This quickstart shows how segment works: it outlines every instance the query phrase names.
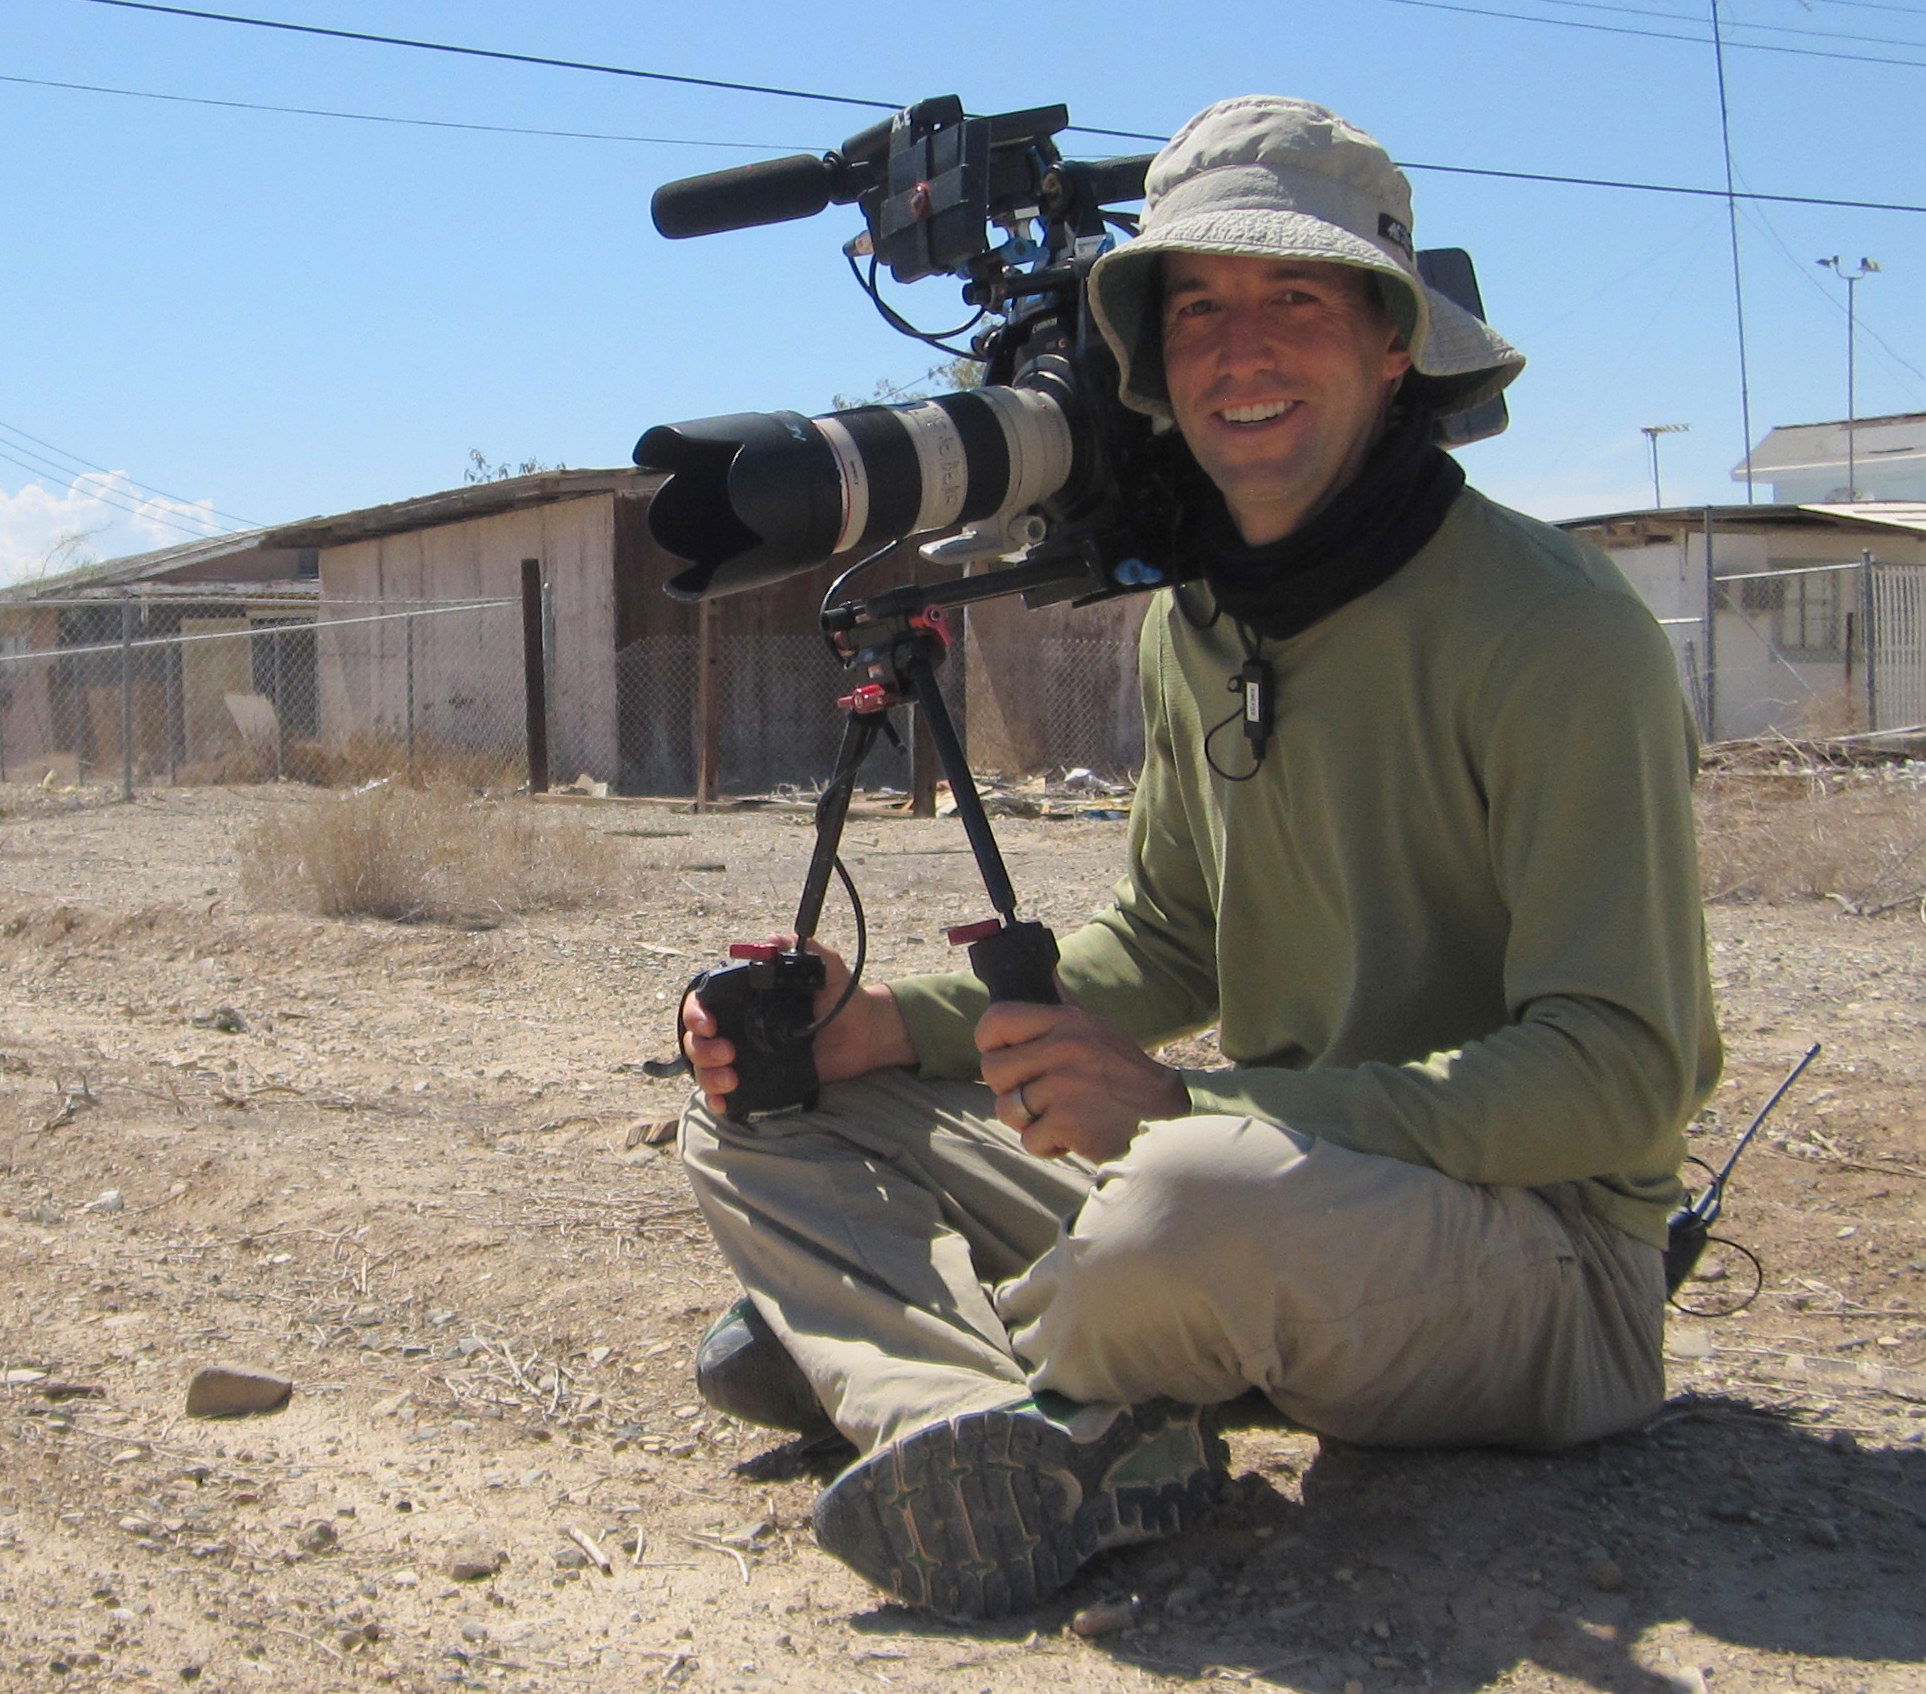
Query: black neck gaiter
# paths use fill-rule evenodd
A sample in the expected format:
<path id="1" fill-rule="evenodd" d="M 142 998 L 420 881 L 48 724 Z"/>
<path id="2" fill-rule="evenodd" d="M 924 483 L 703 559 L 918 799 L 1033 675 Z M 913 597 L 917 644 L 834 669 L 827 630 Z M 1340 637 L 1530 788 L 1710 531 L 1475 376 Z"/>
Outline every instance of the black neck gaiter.
<path id="1" fill-rule="evenodd" d="M 1354 479 L 1301 528 L 1280 540 L 1254 547 L 1243 542 L 1220 493 L 1200 475 L 1186 545 L 1221 610 L 1263 637 L 1281 641 L 1295 635 L 1388 580 L 1432 538 L 1464 484 L 1463 469 L 1431 439 L 1431 415 L 1420 407 L 1397 409 Z"/>

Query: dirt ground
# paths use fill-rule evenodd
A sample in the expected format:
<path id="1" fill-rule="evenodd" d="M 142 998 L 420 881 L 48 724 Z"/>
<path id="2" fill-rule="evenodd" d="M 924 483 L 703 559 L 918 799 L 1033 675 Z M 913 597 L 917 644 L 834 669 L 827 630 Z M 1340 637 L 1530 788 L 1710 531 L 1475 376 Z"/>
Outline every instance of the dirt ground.
<path id="1" fill-rule="evenodd" d="M 1183 1540 L 1100 1559 L 1059 1603 L 1011 1627 L 952 1628 L 886 1604 L 812 1545 L 807 1510 L 829 1461 L 705 1413 L 690 1386 L 690 1345 L 732 1291 L 669 1155 L 643 1136 L 679 1099 L 636 1067 L 664 1049 L 680 984 L 725 941 L 781 926 L 808 849 L 802 820 L 769 814 L 697 817 L 632 804 L 578 809 L 634 859 L 634 895 L 611 909 L 472 932 L 253 912 L 239 897 L 235 845 L 256 817 L 309 799 L 301 790 L 176 790 L 126 806 L 0 787 L 0 1416 L 0 1689 L 643 1689 L 1139 1690 L 1218 1682 L 1328 1694 L 1430 1690 L 1926 1690 L 1926 1107 L 1914 1083 L 1926 1054 L 1918 914 L 1857 920 L 1824 903 L 1710 909 L 1730 1067 L 1696 1140 L 1714 1160 L 1810 1041 L 1826 1048 L 1743 1164 L 1724 1228 L 1764 1261 L 1764 1292 L 1737 1317 L 1675 1316 L 1668 1336 L 1674 1398 L 1646 1430 L 1562 1457 L 1345 1450 L 1252 1416 L 1230 1432 L 1236 1482 L 1212 1523 Z M 874 970 L 893 975 L 946 961 L 943 926 L 986 914 L 955 822 L 856 819 L 850 853 L 872 913 Z M 1122 843 L 1120 822 L 1011 820 L 999 826 L 1016 884 L 1042 918 L 1069 926 L 1103 898 Z M 268 1368 L 297 1385 L 285 1410 L 235 1421 L 184 1417 L 188 1377 L 216 1361 Z M 1730 1303 L 1751 1275 L 1739 1253 L 1716 1246 L 1694 1304 Z M 1135 1626 L 1087 1641 L 1066 1628 L 1080 1607 L 1136 1596 Z"/>

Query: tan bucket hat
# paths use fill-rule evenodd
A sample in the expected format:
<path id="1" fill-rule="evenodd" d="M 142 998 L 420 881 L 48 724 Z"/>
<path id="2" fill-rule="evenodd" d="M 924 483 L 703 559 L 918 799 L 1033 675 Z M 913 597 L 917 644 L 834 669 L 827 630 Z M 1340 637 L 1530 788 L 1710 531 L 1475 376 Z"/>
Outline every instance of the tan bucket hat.
<path id="1" fill-rule="evenodd" d="M 1149 166 L 1140 235 L 1099 259 L 1090 276 L 1094 319 L 1120 362 L 1120 399 L 1135 410 L 1168 420 L 1171 414 L 1162 367 L 1159 270 L 1162 253 L 1179 251 L 1331 262 L 1357 267 L 1386 279 L 1383 295 L 1441 411 L 1465 409 L 1498 394 L 1524 367 L 1524 357 L 1475 316 L 1422 282 L 1415 263 L 1410 185 L 1377 140 L 1320 105 L 1285 97 L 1254 95 L 1218 102 L 1187 122 Z"/>

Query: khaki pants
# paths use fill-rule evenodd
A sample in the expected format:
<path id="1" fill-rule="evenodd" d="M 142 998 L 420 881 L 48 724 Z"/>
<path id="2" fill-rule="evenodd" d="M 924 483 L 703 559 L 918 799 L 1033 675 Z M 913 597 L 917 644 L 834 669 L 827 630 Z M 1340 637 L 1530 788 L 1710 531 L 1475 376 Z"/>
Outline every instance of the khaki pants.
<path id="1" fill-rule="evenodd" d="M 927 1422 L 1049 1389 L 1080 1401 L 1221 1403 L 1257 1387 L 1291 1420 L 1319 1433 L 1364 1444 L 1558 1447 L 1623 1429 L 1649 1415 L 1661 1399 L 1662 1256 L 1584 1211 L 1571 1184 L 1539 1190 L 1468 1186 L 1428 1168 L 1362 1154 L 1253 1118 L 1209 1114 L 1147 1124 L 1122 1159 L 1103 1166 L 1028 1156 L 978 1083 L 926 1082 L 894 1069 L 826 1089 L 820 1107 L 738 1127 L 692 1104 L 681 1125 L 682 1160 L 718 1245 L 843 1432 L 864 1451 Z"/>

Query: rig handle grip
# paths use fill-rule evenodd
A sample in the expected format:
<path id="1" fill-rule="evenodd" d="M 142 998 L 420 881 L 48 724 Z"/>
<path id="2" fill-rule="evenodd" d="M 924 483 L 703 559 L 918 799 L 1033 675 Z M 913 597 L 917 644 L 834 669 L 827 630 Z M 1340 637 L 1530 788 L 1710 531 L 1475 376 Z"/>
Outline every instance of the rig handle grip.
<path id="1" fill-rule="evenodd" d="M 1681 1207 L 1668 1221 L 1668 1239 L 1663 1261 L 1667 1294 L 1675 1294 L 1695 1270 L 1709 1239 L 1710 1226 L 1706 1220 L 1688 1207 Z"/>
<path id="2" fill-rule="evenodd" d="M 825 969 L 819 956 L 784 954 L 767 961 L 744 961 L 708 970 L 691 985 L 699 1001 L 716 1021 L 718 1034 L 733 1043 L 738 1086 L 726 1099 L 726 1116 L 742 1124 L 754 1115 L 797 1106 L 814 1107 L 821 1087 L 813 1056 L 812 1022 L 815 993 L 825 982 Z"/>
<path id="3" fill-rule="evenodd" d="M 1060 954 L 1052 931 L 1037 920 L 1009 922 L 969 946 L 968 956 L 972 969 L 987 987 L 993 1001 L 1023 1001 L 1049 1005 L 1060 1004 L 1054 973 Z"/>

